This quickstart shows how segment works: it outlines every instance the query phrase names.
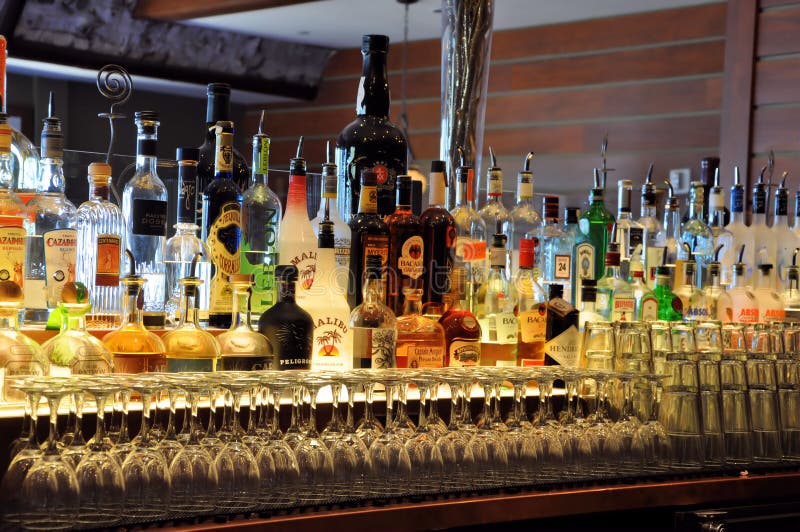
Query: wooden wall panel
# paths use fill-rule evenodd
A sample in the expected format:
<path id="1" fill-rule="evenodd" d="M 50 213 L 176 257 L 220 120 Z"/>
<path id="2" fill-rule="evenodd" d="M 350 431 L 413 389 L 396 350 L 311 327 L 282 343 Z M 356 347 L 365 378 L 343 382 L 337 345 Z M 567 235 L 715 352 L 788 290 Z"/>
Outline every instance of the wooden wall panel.
<path id="1" fill-rule="evenodd" d="M 800 52 L 800 39 L 798 35 L 798 27 L 800 27 L 800 4 L 786 6 L 782 9 L 773 9 L 765 10 L 760 13 L 758 22 L 757 53 L 758 57 L 780 54 L 796 53 Z"/>

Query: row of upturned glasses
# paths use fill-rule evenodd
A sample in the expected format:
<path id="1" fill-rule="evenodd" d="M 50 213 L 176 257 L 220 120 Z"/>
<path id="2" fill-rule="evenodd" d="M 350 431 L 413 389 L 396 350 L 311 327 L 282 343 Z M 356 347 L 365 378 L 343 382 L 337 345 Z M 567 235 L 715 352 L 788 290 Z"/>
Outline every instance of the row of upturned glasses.
<path id="1" fill-rule="evenodd" d="M 703 440 L 702 380 L 689 378 L 698 362 L 670 352 L 666 375 L 555 367 L 481 367 L 428 370 L 357 370 L 345 373 L 289 371 L 35 377 L 22 379 L 13 385 L 27 397 L 25 429 L 12 446 L 12 456 L 0 493 L 3 522 L 9 527 L 36 530 L 100 527 L 210 514 L 240 514 L 277 509 L 516 487 L 554 486 L 572 482 L 657 476 L 726 465 L 724 450 L 717 462 L 686 452 L 688 434 L 695 429 Z M 40 443 L 36 430 L 41 400 L 48 404 L 49 436 Z M 128 429 L 129 406 L 142 404 L 141 429 L 134 435 Z M 795 362 L 792 394 L 774 402 L 794 401 L 800 412 L 800 384 Z M 324 420 L 317 417 L 317 400 L 322 391 L 331 403 L 331 415 Z M 83 411 L 88 404 L 97 412 L 93 435 L 83 424 Z M 795 463 L 796 454 L 780 454 L 768 460 L 772 465 Z M 69 407 L 71 421 L 59 434 L 59 407 Z M 742 413 L 750 419 L 778 413 L 760 409 Z M 751 453 L 733 464 L 759 463 L 761 456 Z M 289 427 L 281 427 L 281 408 L 291 408 Z M 209 406 L 208 421 L 201 422 L 200 403 Z M 376 398 L 385 401 L 385 414 L 372 408 Z M 418 412 L 409 412 L 409 397 L 418 398 Z M 166 424 L 155 421 L 166 404 Z M 755 397 L 748 394 L 746 408 L 755 408 Z M 364 409 L 356 416 L 356 396 Z M 755 420 L 749 428 L 752 439 L 756 431 Z"/>

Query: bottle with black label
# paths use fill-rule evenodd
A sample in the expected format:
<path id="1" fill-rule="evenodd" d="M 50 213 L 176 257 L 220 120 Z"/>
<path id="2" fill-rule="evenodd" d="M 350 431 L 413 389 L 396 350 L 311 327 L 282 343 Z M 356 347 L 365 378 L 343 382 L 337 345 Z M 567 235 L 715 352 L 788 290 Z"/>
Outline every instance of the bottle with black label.
<path id="1" fill-rule="evenodd" d="M 234 182 L 232 170 L 233 158 L 232 152 L 233 122 L 217 122 L 217 146 L 216 169 L 214 180 L 206 186 L 203 195 L 202 239 L 206 241 L 211 254 L 212 274 L 209 296 L 209 323 L 210 327 L 229 328 L 231 324 L 232 293 L 228 280 L 229 276 L 238 274 L 240 269 L 241 217 L 241 188 Z"/>
<path id="2" fill-rule="evenodd" d="M 361 193 L 358 214 L 350 220 L 351 235 L 350 276 L 348 290 L 348 302 L 352 309 L 362 303 L 362 284 L 367 258 L 371 255 L 377 255 L 381 257 L 381 262 L 383 267 L 387 266 L 389 247 L 389 227 L 383 219 L 377 212 L 377 198 L 376 183 L 377 177 L 374 171 L 365 168 L 361 175 Z M 383 297 L 385 302 L 385 293 Z"/>
<path id="3" fill-rule="evenodd" d="M 138 128 L 136 170 L 134 175 L 126 184 L 123 191 L 123 214 L 126 219 L 126 242 L 136 260 L 135 269 L 146 281 L 143 291 L 143 324 L 149 328 L 163 328 L 165 324 L 164 304 L 166 295 L 164 254 L 167 231 L 167 190 L 157 173 L 157 129 L 159 125 L 158 116 L 155 111 L 140 111 L 135 113 L 135 121 Z"/>
<path id="4" fill-rule="evenodd" d="M 382 217 L 393 212 L 395 207 L 396 176 L 407 173 L 407 143 L 402 131 L 389 121 L 390 100 L 387 71 L 387 57 L 390 39 L 384 35 L 364 35 L 362 39 L 362 75 L 359 82 L 356 105 L 357 109 L 357 118 L 341 131 L 337 140 L 338 187 L 339 193 L 337 200 L 341 216 L 347 221 L 356 214 L 361 190 L 359 179 L 364 168 L 375 172 L 377 184 L 377 211 Z"/>
<path id="5" fill-rule="evenodd" d="M 282 370 L 297 369 L 310 369 L 312 354 L 314 324 L 311 315 L 300 307 L 295 300 L 295 289 L 298 278 L 298 269 L 293 265 L 280 265 L 275 268 L 275 276 L 278 288 L 278 299 L 276 303 L 262 314 L 259 320 L 259 331 L 268 339 L 274 358 L 274 369 Z"/>
<path id="6" fill-rule="evenodd" d="M 571 367 L 577 367 L 578 363 L 580 337 L 579 332 L 579 312 L 576 308 L 563 298 L 563 285 L 553 283 L 550 287 L 549 301 L 547 305 L 546 340 L 544 350 L 544 365 L 561 365 Z"/>
<path id="7" fill-rule="evenodd" d="M 390 238 L 389 242 L 388 279 L 388 289 L 387 304 L 398 316 L 403 314 L 404 306 L 404 289 L 423 289 L 424 255 L 424 245 L 419 217 L 413 214 L 411 210 L 411 176 L 402 175 L 397 177 L 397 207 L 394 213 L 388 216 L 385 220 L 389 228 Z"/>

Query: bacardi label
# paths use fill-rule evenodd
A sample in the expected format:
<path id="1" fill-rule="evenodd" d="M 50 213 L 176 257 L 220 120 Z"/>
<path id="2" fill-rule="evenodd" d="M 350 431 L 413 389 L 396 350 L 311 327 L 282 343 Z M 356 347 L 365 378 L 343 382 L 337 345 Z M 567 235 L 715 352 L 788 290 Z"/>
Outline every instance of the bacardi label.
<path id="1" fill-rule="evenodd" d="M 47 297 L 49 306 L 55 307 L 61 299 L 61 291 L 66 283 L 75 281 L 77 245 L 77 231 L 73 229 L 57 229 L 43 234 L 45 261 L 45 280 L 47 288 Z"/>
<path id="2" fill-rule="evenodd" d="M 578 363 L 579 349 L 579 330 L 573 325 L 545 344 L 545 353 L 562 366 L 573 367 L 577 367 Z"/>
<path id="3" fill-rule="evenodd" d="M 476 366 L 480 364 L 481 348 L 481 343 L 477 340 L 453 340 L 449 347 L 449 366 L 453 367 L 472 366 Z"/>
<path id="4" fill-rule="evenodd" d="M 490 343 L 509 344 L 517 342 L 518 321 L 516 316 L 512 313 L 497 313 L 478 320 L 480 324 L 482 332 L 482 341 L 486 343 Z"/>
<path id="5" fill-rule="evenodd" d="M 397 267 L 402 274 L 413 279 L 419 279 L 424 271 L 423 262 L 424 264 L 423 253 L 424 245 L 422 237 L 415 235 L 405 240 L 402 245 Z"/>
<path id="6" fill-rule="evenodd" d="M 95 286 L 109 286 L 114 287 L 119 286 L 120 272 L 120 255 L 121 239 L 119 235 L 111 234 L 99 234 L 97 238 Z"/>
<path id="7" fill-rule="evenodd" d="M 0 227 L 0 281 L 12 281 L 21 288 L 23 287 L 23 270 L 25 262 L 25 256 L 27 237 L 26 230 L 20 227 Z"/>
<path id="8" fill-rule="evenodd" d="M 546 338 L 547 304 L 542 302 L 536 309 L 520 312 L 519 317 L 518 316 L 521 340 L 526 343 L 544 342 Z"/>
<path id="9" fill-rule="evenodd" d="M 213 313 L 230 313 L 232 306 L 232 293 L 228 280 L 229 275 L 238 274 L 240 270 L 240 255 L 239 251 L 241 228 L 241 219 L 240 206 L 238 202 L 224 203 L 220 209 L 219 214 L 209 229 L 207 242 L 214 267 L 214 274 L 211 280 L 209 299 L 209 310 Z"/>

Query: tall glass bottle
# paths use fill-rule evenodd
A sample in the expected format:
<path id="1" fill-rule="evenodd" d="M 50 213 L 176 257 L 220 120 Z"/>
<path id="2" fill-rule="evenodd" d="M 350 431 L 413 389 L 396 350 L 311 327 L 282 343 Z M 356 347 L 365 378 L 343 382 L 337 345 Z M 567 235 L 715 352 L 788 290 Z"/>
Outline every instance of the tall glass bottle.
<path id="1" fill-rule="evenodd" d="M 509 212 L 503 204 L 503 172 L 501 168 L 497 166 L 497 160 L 491 145 L 489 149 L 491 165 L 487 171 L 487 199 L 486 203 L 478 212 L 487 227 L 494 227 L 499 221 L 502 225 L 502 232 L 508 236 L 511 234 L 511 218 Z M 506 267 L 511 271 L 511 258 L 510 245 L 507 244 L 509 248 L 507 253 L 508 258 Z"/>
<path id="2" fill-rule="evenodd" d="M 680 271 L 681 263 L 678 258 L 678 250 L 681 234 L 680 211 L 680 206 L 678 198 L 674 194 L 673 187 L 669 181 L 664 181 L 668 188 L 668 196 L 666 200 L 664 214 L 664 222 L 656 237 L 656 246 L 663 248 L 662 264 L 673 267 L 673 273 Z"/>
<path id="3" fill-rule="evenodd" d="M 511 221 L 511 238 L 510 247 L 512 251 L 511 271 L 516 272 L 519 265 L 519 251 L 520 241 L 527 234 L 535 234 L 541 225 L 542 220 L 533 203 L 534 188 L 533 181 L 533 174 L 531 170 L 531 163 L 534 156 L 534 152 L 529 152 L 524 161 L 522 170 L 518 173 L 517 182 L 517 194 L 518 202 L 512 209 L 510 213 Z"/>
<path id="4" fill-rule="evenodd" d="M 639 260 L 634 259 L 630 263 L 630 282 L 633 288 L 635 303 L 635 319 L 641 321 L 653 321 L 658 319 L 658 301 L 656 295 L 644 282 L 644 268 Z"/>
<path id="5" fill-rule="evenodd" d="M 753 239 L 753 235 L 746 223 L 744 210 L 745 200 L 745 190 L 740 180 L 740 175 L 738 166 L 734 166 L 734 182 L 730 190 L 730 207 L 731 215 L 730 222 L 726 225 L 726 229 L 732 234 L 734 250 L 737 252 L 744 246 L 744 254 L 739 258 L 739 262 L 745 265 L 743 281 L 745 285 L 749 285 L 755 263 L 755 243 Z"/>
<path id="6" fill-rule="evenodd" d="M 574 242 L 558 222 L 559 214 L 559 198 L 555 196 L 545 196 L 543 204 L 544 223 L 537 235 L 528 235 L 529 238 L 538 238 L 538 244 L 540 251 L 539 269 L 543 287 L 547 289 L 550 284 L 559 284 L 563 286 L 563 298 L 568 301 L 572 301 L 572 282 L 571 278 L 572 270 L 571 260 L 574 247 Z"/>
<path id="7" fill-rule="evenodd" d="M 551 284 L 549 290 L 547 308 L 546 341 L 544 348 L 544 365 L 559 365 L 573 367 L 578 366 L 579 325 L 580 311 L 563 298 L 563 287 L 559 284 Z"/>
<path id="8" fill-rule="evenodd" d="M 350 271 L 348 293 L 348 302 L 353 309 L 362 302 L 363 292 L 362 284 L 367 258 L 372 255 L 379 256 L 383 267 L 388 264 L 389 243 L 390 235 L 388 225 L 377 212 L 376 193 L 377 176 L 372 170 L 364 169 L 361 176 L 361 190 L 358 214 L 353 217 L 349 224 L 352 231 L 350 261 Z M 385 293 L 380 296 L 385 298 Z"/>
<path id="9" fill-rule="evenodd" d="M 730 311 L 731 321 L 743 323 L 755 323 L 759 321 L 759 303 L 755 296 L 746 285 L 746 265 L 742 262 L 745 252 L 744 244 L 739 249 L 738 261 L 732 266 L 732 281 L 731 286 L 727 291 L 731 299 L 732 306 Z M 736 212 L 732 207 L 732 218 L 735 217 Z"/>
<path id="10" fill-rule="evenodd" d="M 25 299 L 24 322 L 29 325 L 46 323 L 50 310 L 57 308 L 65 283 L 76 281 L 77 237 L 77 209 L 64 195 L 65 181 L 63 170 L 63 137 L 61 129 L 61 120 L 53 116 L 53 100 L 51 92 L 48 118 L 44 118 L 41 136 L 41 151 L 39 180 L 37 194 L 27 203 L 27 236 L 24 289 Z"/>
<path id="11" fill-rule="evenodd" d="M 683 310 L 685 320 L 690 321 L 705 320 L 709 318 L 709 308 L 706 298 L 697 281 L 697 272 L 698 266 L 695 260 L 688 259 L 683 262 L 680 276 L 676 281 L 677 288 L 674 291 L 681 299 Z M 685 252 L 685 256 L 692 258 L 693 254 L 688 245 L 684 244 Z M 692 214 L 690 208 L 690 222 Z"/>
<path id="12" fill-rule="evenodd" d="M 506 270 L 506 254 L 507 236 L 501 233 L 498 223 L 497 231 L 494 235 L 491 250 L 490 270 L 486 281 L 481 287 L 477 297 L 477 309 L 476 316 L 482 329 L 481 364 L 485 366 L 500 366 L 517 365 L 517 347 L 518 321 L 514 312 L 518 301 L 514 285 L 510 282 Z"/>
<path id="13" fill-rule="evenodd" d="M 658 245 L 658 235 L 663 227 L 657 217 L 657 190 L 652 181 L 653 164 L 650 164 L 644 184 L 641 188 L 640 218 L 637 220 L 643 229 L 644 271 L 644 281 L 651 290 L 655 285 L 655 271 L 657 266 L 663 263 L 664 248 Z"/>
<path id="14" fill-rule="evenodd" d="M 798 243 L 794 234 L 788 226 L 788 190 L 786 187 L 786 180 L 788 173 L 784 172 L 779 186 L 775 193 L 774 202 L 774 216 L 771 231 L 771 238 L 775 240 L 776 245 L 774 285 L 775 291 L 780 291 L 786 284 L 786 272 L 788 267 L 791 263 L 794 250 Z"/>
<path id="15" fill-rule="evenodd" d="M 25 265 L 26 247 L 26 238 L 27 234 L 25 229 L 26 213 L 26 205 L 14 191 L 14 177 L 12 169 L 11 143 L 12 135 L 11 126 L 0 119 L 0 277 L 16 284 L 21 292 L 23 285 L 23 269 Z M 0 102 L 0 112 L 2 106 Z"/>
<path id="16" fill-rule="evenodd" d="M 736 253 L 734 248 L 733 235 L 724 225 L 725 221 L 726 213 L 723 190 L 719 183 L 719 173 L 717 168 L 713 186 L 710 189 L 709 207 L 711 211 L 709 218 L 709 224 L 714 240 L 715 260 L 720 263 L 719 274 L 721 284 L 727 285 L 730 284 L 731 267 L 735 261 L 735 257 Z"/>
<path id="17" fill-rule="evenodd" d="M 633 288 L 627 280 L 622 277 L 620 269 L 620 255 L 618 242 L 613 239 L 609 243 L 605 258 L 606 268 L 604 276 L 597 282 L 597 312 L 603 316 L 607 321 L 629 321 L 635 318 L 635 298 Z"/>
<path id="18" fill-rule="evenodd" d="M 514 284 L 517 290 L 519 299 L 517 312 L 519 325 L 518 336 L 518 350 L 517 357 L 519 365 L 523 366 L 538 365 L 544 365 L 547 317 L 547 295 L 535 278 L 534 269 L 534 252 L 535 244 L 532 239 L 520 239 L 519 267 L 514 276 Z"/>
<path id="19" fill-rule="evenodd" d="M 588 254 L 593 257 L 593 248 L 587 236 L 582 233 L 579 224 L 580 209 L 576 207 L 566 207 L 564 210 L 564 231 L 566 238 L 572 241 L 570 281 L 570 289 L 568 293 L 572 295 L 569 300 L 573 305 L 579 306 L 580 302 L 580 287 L 584 279 L 589 278 L 593 278 L 594 273 L 593 262 L 593 258 L 585 257 Z M 587 254 L 587 242 L 589 249 Z"/>
<path id="20" fill-rule="evenodd" d="M 455 263 L 452 272 L 450 283 L 451 287 L 452 303 L 439 320 L 445 332 L 446 348 L 446 366 L 475 366 L 480 364 L 481 352 L 481 330 L 478 322 L 474 315 L 467 307 L 466 290 L 466 284 L 467 273 L 463 263 Z"/>
<path id="21" fill-rule="evenodd" d="M 383 282 L 381 278 L 382 264 L 380 256 L 376 255 L 367 255 L 366 260 L 363 288 L 363 303 L 352 310 L 350 317 L 350 327 L 353 332 L 353 364 L 355 368 L 374 368 L 379 369 L 396 367 L 395 353 L 397 332 L 395 315 L 390 308 L 383 303 Z"/>
<path id="22" fill-rule="evenodd" d="M 683 318 L 683 305 L 681 299 L 671 290 L 672 275 L 669 267 L 665 265 L 660 265 L 656 267 L 656 283 L 653 291 L 656 296 L 658 307 L 658 319 L 668 321 L 681 321 Z"/>
<path id="23" fill-rule="evenodd" d="M 456 174 L 457 189 L 456 194 L 456 206 L 450 211 L 456 223 L 456 246 L 455 255 L 457 260 L 464 262 L 467 268 L 467 295 L 470 310 L 475 312 L 475 296 L 480 289 L 485 279 L 487 228 L 484 221 L 469 203 L 467 191 L 472 182 L 473 168 L 462 163 L 457 169 Z"/>
<path id="24" fill-rule="evenodd" d="M 280 370 L 299 369 L 310 369 L 312 356 L 314 323 L 309 313 L 304 310 L 297 304 L 295 296 L 299 273 L 297 267 L 293 265 L 278 265 L 275 270 L 275 275 L 278 288 L 278 299 L 276 303 L 262 314 L 259 320 L 259 332 L 266 337 L 271 347 L 274 358 L 274 369 Z"/>
<path id="25" fill-rule="evenodd" d="M 282 215 L 282 207 L 278 196 L 269 188 L 268 181 L 270 138 L 262 132 L 264 111 L 262 111 L 258 132 L 252 138 L 253 156 L 252 172 L 248 188 L 242 193 L 240 264 L 240 274 L 253 276 L 253 285 L 250 289 L 250 312 L 251 320 L 256 323 L 261 314 L 275 302 L 275 295 L 274 269 L 278 261 L 278 241 Z"/>
<path id="26" fill-rule="evenodd" d="M 396 175 L 407 174 L 407 143 L 402 131 L 389 121 L 390 100 L 387 70 L 389 39 L 386 35 L 363 35 L 361 51 L 363 60 L 356 105 L 357 117 L 339 133 L 336 146 L 339 175 L 339 212 L 347 222 L 356 212 L 360 196 L 360 178 L 364 169 L 372 170 L 377 175 L 377 211 L 382 217 L 393 212 L 396 189 Z"/>
<path id="27" fill-rule="evenodd" d="M 143 287 L 148 281 L 142 276 L 137 274 L 135 270 L 136 259 L 126 250 L 130 270 L 129 274 L 121 279 L 123 287 L 123 319 L 120 328 L 110 332 L 103 337 L 103 342 L 113 356 L 116 371 L 122 373 L 138 373 L 163 371 L 166 367 L 165 347 L 161 337 L 146 329 L 143 320 L 143 315 L 139 305 L 139 301 L 143 291 Z"/>
<path id="28" fill-rule="evenodd" d="M 254 281 L 253 276 L 245 274 L 235 274 L 228 279 L 233 292 L 232 324 L 229 330 L 217 336 L 220 352 L 217 369 L 221 371 L 259 371 L 273 368 L 273 359 L 271 349 L 264 335 L 253 330 L 251 323 L 251 291 Z"/>
<path id="29" fill-rule="evenodd" d="M 766 213 L 767 209 L 767 185 L 764 181 L 764 173 L 767 167 L 765 166 L 762 170 L 757 181 L 752 188 L 752 210 L 751 223 L 749 229 L 751 235 L 755 246 L 753 252 L 754 263 L 752 264 L 754 276 L 756 273 L 756 268 L 763 264 L 774 264 L 777 249 L 776 236 L 767 225 Z M 753 284 L 757 284 L 754 279 Z"/>
<path id="30" fill-rule="evenodd" d="M 643 243 L 644 229 L 638 222 L 633 219 L 631 206 L 631 199 L 633 184 L 631 180 L 618 180 L 618 208 L 616 224 L 616 234 L 617 240 L 620 246 L 621 275 L 626 279 L 630 278 L 630 265 L 632 261 L 637 260 L 641 263 L 642 259 L 641 255 L 637 257 L 633 256 L 634 251 L 638 249 L 640 253 L 643 248 Z"/>
<path id="31" fill-rule="evenodd" d="M 15 190 L 24 198 L 30 199 L 37 188 L 39 168 L 39 159 L 36 147 L 28 138 L 17 129 L 9 124 L 6 110 L 7 94 L 5 84 L 5 62 L 7 54 L 7 43 L 5 38 L 0 34 L 0 76 L 3 80 L 0 89 L 0 124 L 10 128 L 10 152 L 11 158 L 10 162 L 13 179 L 11 188 Z"/>
<path id="32" fill-rule="evenodd" d="M 581 286 L 582 293 L 581 296 L 581 305 L 579 315 L 579 332 L 582 334 L 585 329 L 586 322 L 599 322 L 606 321 L 605 317 L 598 313 L 596 308 L 597 290 L 597 281 L 593 279 L 586 279 Z"/>
<path id="33" fill-rule="evenodd" d="M 423 234 L 419 218 L 411 210 L 411 194 L 412 180 L 410 175 L 399 175 L 397 179 L 397 203 L 395 212 L 384 218 L 389 230 L 388 271 L 388 286 L 387 305 L 398 315 L 402 314 L 405 307 L 405 289 L 423 290 L 423 279 L 425 260 Z"/>
<path id="34" fill-rule="evenodd" d="M 582 231 L 589 239 L 593 247 L 594 255 L 594 279 L 601 279 L 605 272 L 605 256 L 610 233 L 615 220 L 613 214 L 605 207 L 604 198 L 604 189 L 600 186 L 599 175 L 599 170 L 594 168 L 594 187 L 590 192 L 588 209 L 581 214 L 579 225 Z"/>
<path id="35" fill-rule="evenodd" d="M 177 232 L 166 241 L 164 257 L 167 293 L 165 307 L 166 321 L 174 326 L 180 321 L 182 310 L 181 287 L 180 280 L 190 275 L 191 264 L 196 255 L 201 255 L 196 267 L 196 274 L 204 283 L 199 287 L 196 301 L 201 321 L 208 321 L 208 292 L 211 276 L 210 253 L 205 241 L 196 236 L 200 228 L 196 223 L 197 169 L 199 149 L 186 147 L 176 149 L 176 159 L 178 164 L 177 211 L 177 222 L 174 227 Z"/>
<path id="36" fill-rule="evenodd" d="M 713 259 L 714 247 L 713 233 L 706 223 L 703 213 L 703 201 L 704 189 L 702 181 L 692 181 L 690 191 L 689 218 L 683 225 L 681 231 L 681 244 L 678 249 L 678 255 L 680 259 L 685 260 L 693 259 L 696 263 L 695 280 L 694 286 L 699 286 L 703 281 L 707 264 Z"/>
<path id="37" fill-rule="evenodd" d="M 419 221 L 422 228 L 424 265 L 423 284 L 424 293 L 423 298 L 424 303 L 439 303 L 443 302 L 448 277 L 451 273 L 455 257 L 456 241 L 456 226 L 455 219 L 445 207 L 447 178 L 444 161 L 432 161 L 428 184 L 429 188 L 429 198 L 428 207 L 421 213 Z"/>
<path id="38" fill-rule="evenodd" d="M 156 149 L 158 121 L 158 114 L 153 111 L 139 111 L 134 114 L 137 127 L 137 154 L 135 175 L 126 183 L 123 192 L 123 203 L 122 210 L 126 220 L 125 242 L 136 258 L 135 270 L 147 281 L 144 286 L 143 323 L 148 328 L 163 328 L 165 323 L 164 303 L 166 294 L 165 285 L 165 268 L 164 259 L 167 229 L 167 190 L 157 173 L 157 154 Z"/>
<path id="39" fill-rule="evenodd" d="M 772 272 L 773 266 L 770 264 L 761 264 L 758 266 L 759 274 L 753 294 L 758 302 L 759 314 L 759 322 L 781 321 L 786 318 L 785 310 L 781 296 L 774 289 L 774 283 L 772 277 Z"/>
<path id="40" fill-rule="evenodd" d="M 787 280 L 781 295 L 784 305 L 785 310 L 795 312 L 800 311 L 800 267 L 797 263 L 797 256 L 800 252 L 800 248 L 795 248 L 793 255 L 792 262 L 787 268 Z"/>
<path id="41" fill-rule="evenodd" d="M 77 279 L 89 288 L 92 301 L 92 309 L 87 318 L 89 328 L 116 328 L 121 322 L 121 304 L 122 300 L 119 280 L 121 267 L 124 262 L 125 236 L 125 221 L 120 208 L 110 201 L 111 171 L 110 165 L 99 162 L 89 164 L 89 200 L 80 205 L 77 212 L 78 247 L 81 251 L 77 261 Z"/>
<path id="42" fill-rule="evenodd" d="M 732 301 L 721 282 L 721 265 L 717 256 L 715 260 L 709 263 L 707 271 L 708 276 L 703 291 L 708 305 L 709 313 L 709 317 L 724 322 L 730 322 L 732 319 L 731 313 L 732 305 Z"/>
<path id="43" fill-rule="evenodd" d="M 398 317 L 396 322 L 397 332 L 396 364 L 398 368 L 444 368 L 446 356 L 446 345 L 444 329 L 437 321 L 422 316 L 422 289 L 406 288 L 404 301 L 405 307 L 402 316 Z"/>

